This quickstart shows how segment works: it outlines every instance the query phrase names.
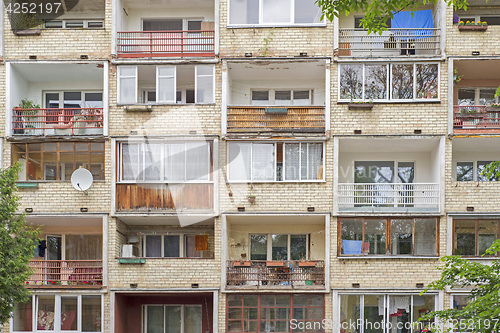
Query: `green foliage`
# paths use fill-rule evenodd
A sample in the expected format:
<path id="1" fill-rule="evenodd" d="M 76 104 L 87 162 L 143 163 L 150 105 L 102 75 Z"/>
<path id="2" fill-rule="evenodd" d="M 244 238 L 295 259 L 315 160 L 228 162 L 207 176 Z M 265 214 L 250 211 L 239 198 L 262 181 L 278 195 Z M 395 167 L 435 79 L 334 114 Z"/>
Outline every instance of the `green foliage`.
<path id="1" fill-rule="evenodd" d="M 500 98 L 500 85 L 499 88 L 498 86 L 494 96 L 496 98 Z"/>
<path id="2" fill-rule="evenodd" d="M 361 21 L 361 26 L 369 32 L 376 32 L 381 33 L 387 29 L 387 21 L 393 17 L 393 14 L 401 11 L 414 11 L 421 6 L 429 4 L 436 4 L 438 0 L 348 0 L 315 0 L 323 12 L 323 16 L 332 22 L 334 18 L 342 14 L 348 15 L 353 12 L 360 12 L 364 13 L 364 17 Z M 453 5 L 454 9 L 467 9 L 467 0 L 444 0 L 448 6 Z"/>
<path id="3" fill-rule="evenodd" d="M 268 36 L 263 39 L 264 45 L 263 43 L 263 48 L 260 48 L 259 51 L 261 52 L 261 56 L 269 56 L 270 54 L 270 43 L 272 42 L 274 35 L 274 28 L 272 28 L 269 32 Z"/>
<path id="4" fill-rule="evenodd" d="M 500 180 L 500 161 L 493 161 L 485 166 L 484 170 L 482 171 L 481 175 L 486 177 L 487 179 L 494 180 Z"/>
<path id="5" fill-rule="evenodd" d="M 0 324 L 5 323 L 10 317 L 15 304 L 27 301 L 30 292 L 24 286 L 26 280 L 31 276 L 31 270 L 27 264 L 33 256 L 35 246 L 38 242 L 38 230 L 26 224 L 24 216 L 16 214 L 19 204 L 19 198 L 17 194 L 17 187 L 15 183 L 20 166 L 19 162 L 9 168 L 0 170 L 0 279 Z"/>
<path id="6" fill-rule="evenodd" d="M 454 324 L 457 331 L 469 331 L 480 333 L 489 333 L 500 330 L 500 290 L 500 260 L 496 259 L 489 264 L 478 261 L 473 261 L 455 256 L 447 256 L 441 259 L 444 263 L 444 266 L 437 268 L 442 270 L 440 279 L 429 284 L 423 292 L 430 290 L 445 290 L 445 288 L 450 287 L 455 290 L 463 288 L 470 290 L 468 304 L 462 309 L 450 309 L 430 312 L 420 319 L 422 321 L 429 321 L 436 317 L 446 324 L 444 331 L 453 331 L 452 323 Z M 486 255 L 494 255 L 500 252 L 500 240 L 496 240 L 493 244 L 486 252 Z"/>
<path id="7" fill-rule="evenodd" d="M 18 107 L 20 108 L 27 109 L 37 109 L 41 108 L 41 106 L 33 101 L 26 98 L 22 99 Z"/>

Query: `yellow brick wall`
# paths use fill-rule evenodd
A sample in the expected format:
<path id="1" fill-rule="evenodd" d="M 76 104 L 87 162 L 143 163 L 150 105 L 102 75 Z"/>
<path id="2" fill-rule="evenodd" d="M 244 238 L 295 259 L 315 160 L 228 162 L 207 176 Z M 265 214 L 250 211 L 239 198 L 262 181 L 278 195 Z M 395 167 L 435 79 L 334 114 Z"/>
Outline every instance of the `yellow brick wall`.
<path id="1" fill-rule="evenodd" d="M 500 38 L 498 37 L 500 34 L 500 26 L 488 26 L 487 31 L 459 31 L 457 25 L 454 25 L 447 30 L 446 52 L 448 56 L 471 56 L 473 51 L 479 51 L 481 56 L 492 55 L 500 55 Z"/>

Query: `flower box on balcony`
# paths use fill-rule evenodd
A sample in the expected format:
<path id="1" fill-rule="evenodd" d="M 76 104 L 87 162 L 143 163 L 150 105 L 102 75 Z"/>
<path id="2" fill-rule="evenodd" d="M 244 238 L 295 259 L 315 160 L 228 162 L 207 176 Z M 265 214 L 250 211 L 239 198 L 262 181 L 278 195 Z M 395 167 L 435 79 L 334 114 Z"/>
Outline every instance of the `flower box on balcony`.
<path id="1" fill-rule="evenodd" d="M 249 267 L 251 266 L 251 262 L 249 261 L 234 261 L 234 263 L 233 263 L 235 267 Z"/>
<path id="2" fill-rule="evenodd" d="M 457 118 L 464 119 L 475 119 L 483 117 L 482 113 L 474 112 L 462 112 L 457 115 Z"/>
<path id="3" fill-rule="evenodd" d="M 265 108 L 265 114 L 287 114 L 288 112 L 288 108 L 272 107 L 268 107 L 270 108 Z"/>
<path id="4" fill-rule="evenodd" d="M 41 29 L 16 29 L 18 30 L 13 30 L 13 33 L 18 36 L 37 36 L 41 35 Z"/>
<path id="5" fill-rule="evenodd" d="M 121 264 L 145 264 L 146 260 L 143 258 L 118 258 L 118 262 Z"/>
<path id="6" fill-rule="evenodd" d="M 458 28 L 461 31 L 486 31 L 488 28 L 488 26 L 486 25 L 459 25 Z"/>
<path id="7" fill-rule="evenodd" d="M 316 265 L 316 261 L 300 261 L 298 264 L 299 267 L 315 267 Z"/>
<path id="8" fill-rule="evenodd" d="M 348 103 L 348 109 L 351 110 L 355 110 L 359 109 L 364 110 L 370 110 L 373 108 L 374 104 L 372 103 Z"/>
<path id="9" fill-rule="evenodd" d="M 486 111 L 489 112 L 500 112 L 500 106 L 490 106 L 486 108 Z"/>
<path id="10" fill-rule="evenodd" d="M 267 261 L 267 264 L 266 262 L 267 267 L 283 267 L 284 265 L 284 261 Z"/>

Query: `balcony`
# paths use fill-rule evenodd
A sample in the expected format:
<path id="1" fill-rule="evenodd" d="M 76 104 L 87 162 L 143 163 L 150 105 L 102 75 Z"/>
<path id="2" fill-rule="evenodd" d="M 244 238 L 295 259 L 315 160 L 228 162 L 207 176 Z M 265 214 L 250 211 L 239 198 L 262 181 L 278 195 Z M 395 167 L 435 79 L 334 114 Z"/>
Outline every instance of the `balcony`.
<path id="1" fill-rule="evenodd" d="M 246 106 L 242 107 L 234 106 L 229 106 L 227 109 L 228 132 L 252 132 L 273 131 L 277 132 L 281 131 L 292 132 L 324 132 L 325 128 L 325 108 L 321 106 L 313 107 L 308 107 L 290 106 L 282 108 L 273 108 Z M 279 113 L 272 110 L 281 110 Z"/>
<path id="2" fill-rule="evenodd" d="M 395 210 L 405 211 L 410 208 L 413 211 L 427 211 L 431 209 L 439 207 L 440 193 L 439 184 L 435 183 L 414 183 L 410 184 L 404 183 L 380 183 L 376 184 L 370 183 L 344 183 L 338 185 L 338 199 L 339 211 L 349 210 L 356 211 L 364 211 L 368 210 L 373 211 L 379 211 L 389 208 Z"/>
<path id="3" fill-rule="evenodd" d="M 103 108 L 49 108 L 43 109 L 39 108 L 35 109 L 14 108 L 12 118 L 13 135 L 103 135 Z"/>
<path id="4" fill-rule="evenodd" d="M 29 261 L 28 265 L 33 271 L 31 277 L 26 281 L 27 287 L 32 288 L 61 287 L 65 288 L 69 287 L 82 288 L 101 288 L 103 280 L 103 264 L 102 260 L 43 260 L 33 259 Z"/>
<path id="5" fill-rule="evenodd" d="M 398 56 L 421 55 L 434 55 L 439 54 L 440 46 L 440 28 L 434 28 L 393 29 L 389 29 L 381 34 L 375 33 L 368 34 L 362 29 L 356 29 L 339 29 L 339 40 L 338 55 L 348 57 L 378 56 L 383 57 Z"/>
<path id="6" fill-rule="evenodd" d="M 455 105 L 453 108 L 453 125 L 454 133 L 482 133 L 480 132 L 489 133 L 500 133 L 500 108 L 498 108 L 482 105 L 473 105 L 461 106 Z"/>
<path id="7" fill-rule="evenodd" d="M 142 31 L 118 32 L 117 51 L 118 58 L 171 57 L 215 57 L 215 30 L 189 30 L 187 31 Z"/>

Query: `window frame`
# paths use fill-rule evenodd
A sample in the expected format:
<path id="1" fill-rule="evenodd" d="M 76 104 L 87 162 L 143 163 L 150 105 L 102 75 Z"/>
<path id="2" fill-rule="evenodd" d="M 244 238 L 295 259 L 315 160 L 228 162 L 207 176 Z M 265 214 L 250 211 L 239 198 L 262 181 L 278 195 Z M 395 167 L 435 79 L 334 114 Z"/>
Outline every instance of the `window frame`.
<path id="1" fill-rule="evenodd" d="M 457 160 L 453 163 L 454 165 L 453 174 L 454 172 L 454 177 L 452 177 L 452 180 L 458 182 L 462 183 L 479 182 L 495 182 L 500 181 L 500 179 L 498 180 L 492 179 L 494 180 L 479 180 L 479 171 L 478 173 L 479 167 L 479 162 L 495 162 L 495 160 L 489 161 L 485 161 L 485 159 L 468 159 L 464 160 Z M 458 163 L 472 163 L 473 165 L 473 179 L 471 180 L 458 180 L 457 173 Z"/>
<path id="2" fill-rule="evenodd" d="M 252 233 L 248 235 L 249 252 L 250 254 L 250 260 L 255 261 L 259 260 L 251 260 L 252 252 L 251 254 L 252 247 L 251 236 L 256 235 L 267 235 L 267 246 L 266 261 L 273 261 L 272 256 L 272 235 L 287 235 L 287 259 L 282 259 L 285 261 L 297 260 L 298 259 L 291 259 L 291 236 L 306 236 L 306 258 L 298 260 L 309 260 L 310 258 L 310 252 L 311 234 L 295 233 Z"/>
<path id="3" fill-rule="evenodd" d="M 118 66 L 117 69 L 117 105 L 123 105 L 138 104 L 138 87 L 139 89 L 138 81 L 138 77 L 139 75 L 138 70 L 138 66 L 126 65 L 128 66 Z M 121 89 L 122 83 L 121 84 L 122 79 L 128 79 L 126 78 L 130 79 L 133 78 L 135 80 L 134 87 L 135 96 L 134 94 L 134 101 L 131 103 L 127 103 L 129 102 L 122 101 L 122 93 Z M 135 75 L 122 75 L 123 68 L 124 69 L 132 69 L 133 67 Z"/>
<path id="4" fill-rule="evenodd" d="M 92 19 L 80 20 L 68 19 L 65 19 L 61 20 L 45 20 L 43 24 L 44 29 L 76 29 L 74 30 L 87 29 L 95 30 L 100 29 L 105 29 L 104 24 L 104 20 L 102 19 Z M 54 27 L 47 27 L 47 22 L 60 22 L 62 26 Z M 77 22 L 82 22 L 83 27 L 75 27 L 67 26 L 72 23 L 76 23 Z M 96 24 L 94 23 L 98 23 L 102 25 L 99 27 L 92 27 L 88 25 L 91 24 Z"/>
<path id="5" fill-rule="evenodd" d="M 458 255 L 465 258 L 483 258 L 487 259 L 496 258 L 500 256 L 500 251 L 495 255 L 484 254 L 484 256 L 479 254 L 479 222 L 484 221 L 497 221 L 497 239 L 500 239 L 500 219 L 496 218 L 489 219 L 485 218 L 453 218 L 452 225 L 452 255 Z M 473 255 L 456 254 L 457 244 L 456 237 L 456 221 L 459 220 L 464 221 L 466 220 L 470 222 L 474 222 L 474 226 L 475 230 L 474 235 L 474 246 L 475 254 Z"/>
<path id="6" fill-rule="evenodd" d="M 56 92 L 59 96 L 59 109 L 65 108 L 64 107 L 64 93 L 73 92 L 80 92 L 81 94 L 81 101 L 80 99 L 81 104 L 80 108 L 87 108 L 84 104 L 88 101 L 85 99 L 85 95 L 89 93 L 98 93 L 102 94 L 101 102 L 103 103 L 103 107 L 102 108 L 104 107 L 104 94 L 103 90 L 87 90 L 84 89 L 80 90 L 42 90 L 42 103 L 45 107 L 47 104 L 47 94 L 56 94 Z M 71 109 L 73 108 L 69 108 L 67 109 Z"/>
<path id="7" fill-rule="evenodd" d="M 268 91 L 268 104 L 263 106 L 269 106 L 298 107 L 302 107 L 315 106 L 314 101 L 314 89 L 306 88 L 302 89 L 298 88 L 268 89 L 252 88 L 250 90 L 250 94 L 249 99 L 250 97 L 249 105 L 254 106 L 260 106 L 253 104 L 253 92 L 263 92 Z M 295 105 L 294 102 L 295 98 L 294 97 L 294 91 L 309 91 L 309 104 L 305 105 Z M 290 91 L 291 97 L 290 101 L 291 105 L 276 104 L 276 91 Z"/>
<path id="8" fill-rule="evenodd" d="M 201 304 L 141 304 L 141 321 L 142 325 L 141 332 L 143 333 L 147 332 L 147 317 L 148 307 L 153 306 L 157 306 L 155 307 L 162 306 L 163 308 L 163 314 L 162 318 L 163 324 L 163 332 L 166 332 L 165 317 L 165 307 L 181 307 L 181 321 L 180 326 L 181 330 L 180 333 L 185 333 L 185 306 L 193 307 L 197 307 L 201 309 L 202 316 L 202 320 L 200 324 L 203 332 L 203 305 Z"/>
<path id="9" fill-rule="evenodd" d="M 487 87 L 483 86 L 479 87 L 462 87 L 462 86 L 458 88 L 457 93 L 458 94 L 458 91 L 461 90 L 474 90 L 474 104 L 471 105 L 481 105 L 483 104 L 479 103 L 481 91 L 482 89 L 486 89 L 495 91 L 496 88 L 494 87 Z M 498 97 L 494 97 L 495 101 L 495 103 L 498 103 L 500 100 L 500 98 Z M 461 106 L 465 106 L 467 105 L 463 105 Z M 458 100 L 458 95 L 457 97 Z"/>
<path id="10" fill-rule="evenodd" d="M 395 217 L 359 216 L 344 216 L 337 219 L 337 257 L 358 257 L 362 258 L 371 257 L 398 258 L 406 257 L 417 258 L 439 258 L 440 221 L 440 217 L 434 216 L 425 217 L 421 216 L 420 217 L 410 216 Z M 436 253 L 433 255 L 419 255 L 415 254 L 415 219 L 436 219 L 436 241 L 435 239 Z M 392 220 L 409 220 L 412 219 L 412 249 L 411 254 L 391 254 L 391 240 L 392 242 L 391 223 Z M 365 253 L 363 246 L 365 242 L 365 224 L 366 220 L 385 220 L 386 222 L 385 234 L 386 252 L 385 254 L 373 254 Z M 342 222 L 345 220 L 351 220 L 353 219 L 358 219 L 362 220 L 362 248 L 360 254 L 342 254 Z"/>
<path id="11" fill-rule="evenodd" d="M 348 62 L 339 64 L 339 67 L 337 77 L 338 92 L 337 102 L 340 103 L 359 102 L 382 103 L 416 103 L 439 102 L 441 101 L 440 87 L 441 73 L 441 67 L 439 62 L 387 62 L 375 63 L 371 62 L 365 63 L 357 63 Z M 365 81 L 366 65 L 387 65 L 387 78 L 388 78 L 386 86 L 387 92 L 387 99 L 369 99 L 365 98 L 365 91 L 366 83 Z M 341 98 L 341 70 L 342 66 L 348 66 L 351 65 L 362 65 L 362 98 L 351 99 L 345 98 Z M 437 65 L 437 98 L 416 98 L 416 91 L 417 87 L 416 82 L 416 65 Z M 392 69 L 394 65 L 413 65 L 413 98 L 409 99 L 397 99 L 393 98 L 392 86 L 393 82 L 393 73 Z"/>
<path id="12" fill-rule="evenodd" d="M 391 183 L 379 183 L 375 182 L 372 184 L 415 184 L 415 182 L 411 183 L 404 183 L 400 182 L 400 180 L 398 176 L 399 174 L 400 163 L 413 163 L 414 176 L 413 176 L 415 181 L 416 175 L 416 167 L 417 161 L 415 160 L 407 160 L 401 159 L 403 160 L 393 160 L 389 161 L 377 160 L 353 160 L 353 168 L 354 172 L 353 177 L 353 183 L 357 184 L 356 179 L 356 163 L 368 163 L 387 162 L 391 162 L 394 164 L 392 165 L 393 171 L 393 182 Z M 357 183 L 360 184 L 364 184 L 362 183 Z"/>
<path id="13" fill-rule="evenodd" d="M 187 241 L 186 239 L 188 236 L 205 235 L 208 233 L 179 233 L 176 232 L 172 233 L 148 233 L 141 235 L 141 242 L 140 246 L 141 252 L 142 257 L 148 259 L 192 259 L 213 258 L 213 255 L 208 257 L 204 257 L 202 253 L 200 257 L 190 257 L 186 256 L 187 251 L 186 247 L 187 245 Z M 179 257 L 168 257 L 164 256 L 165 244 L 165 240 L 164 236 L 179 236 Z M 161 242 L 160 253 L 163 255 L 160 257 L 150 257 L 146 256 L 147 246 L 146 236 L 161 236 Z M 209 253 L 214 251 L 206 250 L 208 251 L 198 251 L 200 252 L 207 252 Z"/>

